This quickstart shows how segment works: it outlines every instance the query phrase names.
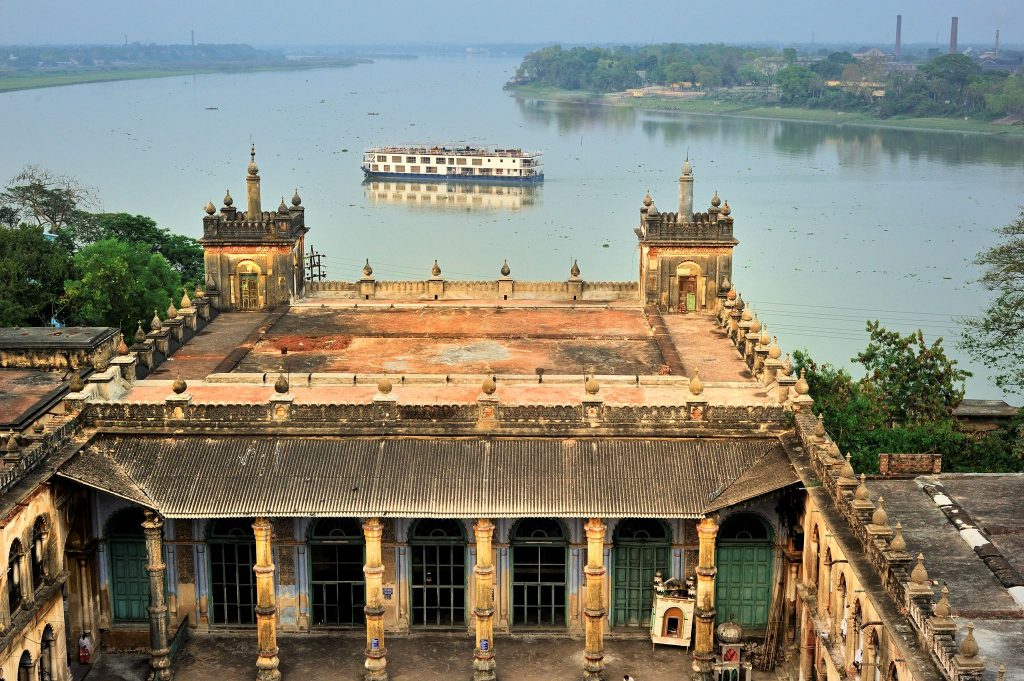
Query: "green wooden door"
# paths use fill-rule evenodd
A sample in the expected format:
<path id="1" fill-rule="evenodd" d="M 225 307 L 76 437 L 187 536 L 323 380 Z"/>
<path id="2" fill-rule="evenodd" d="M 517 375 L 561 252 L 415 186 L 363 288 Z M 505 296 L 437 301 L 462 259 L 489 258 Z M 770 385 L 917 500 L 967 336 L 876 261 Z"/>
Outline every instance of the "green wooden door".
<path id="1" fill-rule="evenodd" d="M 730 542 L 719 544 L 717 551 L 716 603 L 717 619 L 721 622 L 733 620 L 745 627 L 756 629 L 765 628 L 767 624 L 772 592 L 773 552 L 770 542 Z"/>
<path id="2" fill-rule="evenodd" d="M 655 572 L 660 570 L 664 574 L 668 574 L 669 554 L 668 545 L 650 544 L 624 544 L 615 546 L 613 558 L 613 626 L 649 627 L 653 601 L 653 583 Z"/>
<path id="3" fill-rule="evenodd" d="M 148 575 L 146 571 L 147 557 L 145 542 L 137 540 L 123 540 L 119 539 L 110 541 L 110 548 L 112 575 L 112 594 L 114 618 L 117 622 L 145 621 L 148 617 L 149 593 Z"/>

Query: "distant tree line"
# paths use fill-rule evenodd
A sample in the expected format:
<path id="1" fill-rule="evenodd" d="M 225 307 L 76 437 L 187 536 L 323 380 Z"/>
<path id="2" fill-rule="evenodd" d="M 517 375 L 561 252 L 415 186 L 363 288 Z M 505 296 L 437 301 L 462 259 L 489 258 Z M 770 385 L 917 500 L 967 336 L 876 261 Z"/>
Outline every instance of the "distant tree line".
<path id="1" fill-rule="evenodd" d="M 163 317 L 170 303 L 180 301 L 187 286 L 190 291 L 203 277 L 203 250 L 197 240 L 162 229 L 149 217 L 124 213 L 89 212 L 95 202 L 92 192 L 72 179 L 34 167 L 27 167 L 0 192 L 0 326 L 44 326 L 49 325 L 114 326 L 131 335 L 140 321 L 145 329 L 155 310 Z"/>
<path id="2" fill-rule="evenodd" d="M 246 44 L 231 44 L 163 45 L 134 42 L 124 45 L 21 46 L 0 46 L 0 54 L 4 55 L 0 63 L 0 69 L 13 71 L 79 67 L 131 65 L 148 66 L 244 62 L 244 63 L 263 62 L 271 63 L 284 61 L 284 53 L 256 49 Z"/>
<path id="3" fill-rule="evenodd" d="M 683 83 L 709 91 L 716 97 L 730 97 L 725 88 L 740 86 L 776 87 L 782 105 L 871 113 L 883 117 L 900 116 L 964 116 L 991 118 L 1007 115 L 1024 115 L 1024 74 L 1011 75 L 1002 71 L 985 71 L 969 56 L 958 54 L 936 56 L 911 72 L 890 68 L 883 58 L 858 60 L 850 52 L 833 52 L 820 58 L 800 60 L 796 49 L 775 50 L 715 45 L 662 44 L 649 46 L 601 48 L 549 46 L 527 54 L 509 86 L 527 84 L 604 93 L 650 85 L 667 86 Z"/>

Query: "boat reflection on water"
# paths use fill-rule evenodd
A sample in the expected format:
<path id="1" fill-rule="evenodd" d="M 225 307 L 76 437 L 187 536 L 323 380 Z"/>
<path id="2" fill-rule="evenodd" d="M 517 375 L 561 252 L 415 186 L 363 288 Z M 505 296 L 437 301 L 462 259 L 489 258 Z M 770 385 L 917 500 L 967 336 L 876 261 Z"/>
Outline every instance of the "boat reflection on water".
<path id="1" fill-rule="evenodd" d="M 365 180 L 363 184 L 365 196 L 374 204 L 395 204 L 454 210 L 518 210 L 533 206 L 539 201 L 541 184 L 466 183 L 451 181 L 436 183 L 432 182 L 389 180 Z"/>

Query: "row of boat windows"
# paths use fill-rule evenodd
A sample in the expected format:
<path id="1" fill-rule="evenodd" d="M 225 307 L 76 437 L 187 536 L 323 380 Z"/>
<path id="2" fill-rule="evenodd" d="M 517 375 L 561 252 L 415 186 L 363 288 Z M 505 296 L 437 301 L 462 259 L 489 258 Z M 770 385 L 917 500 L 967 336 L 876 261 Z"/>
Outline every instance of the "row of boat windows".
<path id="1" fill-rule="evenodd" d="M 530 174 L 530 171 L 521 171 L 517 169 L 509 169 L 507 173 L 501 168 L 494 169 L 488 168 L 480 168 L 476 169 L 468 168 L 463 168 L 461 174 L 467 175 L 513 175 Z M 409 172 L 415 174 L 425 173 L 426 174 L 438 174 L 438 167 L 434 166 L 426 166 L 425 169 L 421 166 L 417 165 L 410 166 L 402 165 L 395 165 L 394 172 L 402 173 Z M 371 169 L 376 172 L 391 172 L 393 167 L 389 164 L 382 165 L 376 164 L 372 164 Z"/>
<path id="2" fill-rule="evenodd" d="M 462 157 L 455 158 L 435 157 L 434 162 L 438 165 L 466 165 L 467 159 Z M 418 161 L 416 156 L 405 156 L 404 162 L 408 164 L 414 164 Z M 375 160 L 379 163 L 387 163 L 389 158 L 385 155 L 377 155 Z M 419 162 L 424 165 L 431 164 L 431 157 L 419 157 Z M 391 163 L 402 163 L 403 156 L 391 156 Z M 471 158 L 471 165 L 482 165 L 483 158 Z M 498 162 L 503 163 L 505 159 L 501 158 Z M 516 164 L 516 160 L 509 160 Z M 525 160 L 523 164 L 529 164 Z"/>

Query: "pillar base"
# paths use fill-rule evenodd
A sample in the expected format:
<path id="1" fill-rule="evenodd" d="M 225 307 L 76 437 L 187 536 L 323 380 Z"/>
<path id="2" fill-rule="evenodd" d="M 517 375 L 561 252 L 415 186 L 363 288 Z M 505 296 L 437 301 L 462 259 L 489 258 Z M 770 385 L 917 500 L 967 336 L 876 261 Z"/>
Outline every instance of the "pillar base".
<path id="1" fill-rule="evenodd" d="M 364 666 L 366 670 L 364 677 L 364 681 L 389 681 L 389 676 L 386 670 L 387 662 L 385 656 L 387 651 L 381 650 L 376 652 L 381 653 L 379 657 L 367 654 L 366 660 Z"/>
<path id="2" fill-rule="evenodd" d="M 281 673 L 278 668 L 279 664 L 279 659 L 276 655 L 269 658 L 258 658 L 257 665 L 256 681 L 280 681 L 281 677 Z"/>
<path id="3" fill-rule="evenodd" d="M 496 660 L 493 652 L 485 653 L 477 649 L 475 658 L 473 664 L 473 681 L 496 681 L 497 677 L 496 672 Z"/>
<path id="4" fill-rule="evenodd" d="M 585 657 L 583 677 L 584 681 L 604 681 L 605 675 L 605 665 L 602 657 L 600 658 L 589 658 Z"/>

